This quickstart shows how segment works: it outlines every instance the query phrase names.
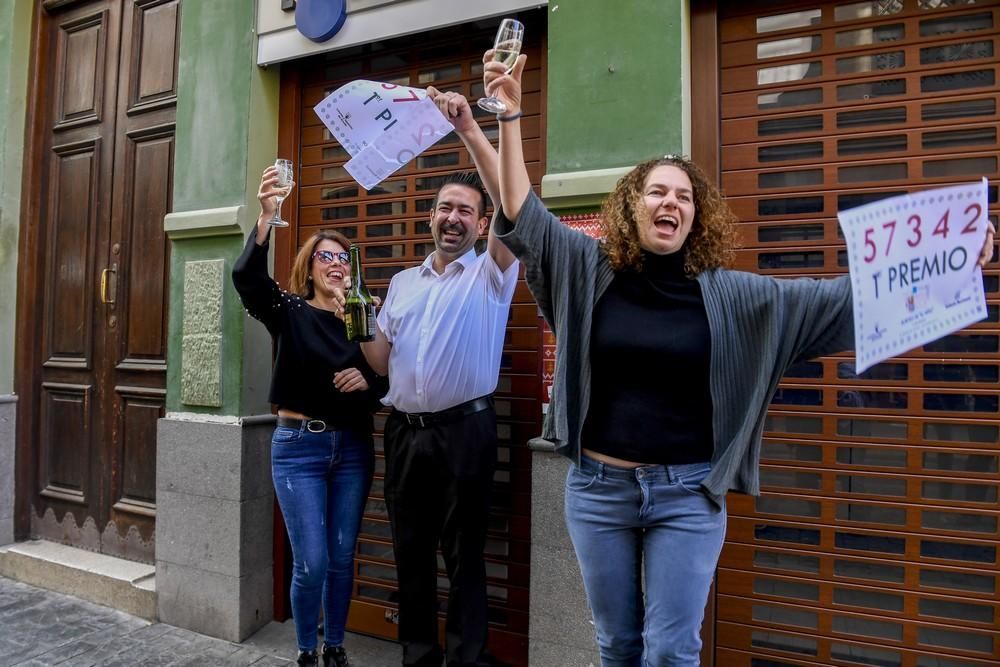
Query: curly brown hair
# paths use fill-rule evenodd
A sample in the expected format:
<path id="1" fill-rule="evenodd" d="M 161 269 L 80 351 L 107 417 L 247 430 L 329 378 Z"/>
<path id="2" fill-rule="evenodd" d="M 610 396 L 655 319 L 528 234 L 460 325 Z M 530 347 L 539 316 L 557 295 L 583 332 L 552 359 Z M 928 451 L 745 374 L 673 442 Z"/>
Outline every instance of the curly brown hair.
<path id="1" fill-rule="evenodd" d="M 314 298 L 315 294 L 314 287 L 310 279 L 313 260 L 312 256 L 317 245 L 323 240 L 331 240 L 342 246 L 346 252 L 352 244 L 349 239 L 341 233 L 333 230 L 324 229 L 313 234 L 299 250 L 293 262 L 289 282 L 289 291 L 308 300 Z"/>
<path id="2" fill-rule="evenodd" d="M 638 231 L 638 221 L 648 214 L 643 200 L 645 184 L 649 173 L 657 167 L 667 165 L 677 167 L 687 174 L 694 190 L 695 212 L 692 228 L 685 242 L 685 273 L 693 278 L 703 271 L 722 267 L 731 262 L 738 246 L 735 224 L 737 220 L 719 191 L 708 179 L 698 166 L 684 157 L 669 155 L 641 163 L 619 180 L 616 186 L 603 202 L 600 223 L 604 233 L 604 248 L 615 271 L 627 270 L 641 271 L 643 260 Z"/>

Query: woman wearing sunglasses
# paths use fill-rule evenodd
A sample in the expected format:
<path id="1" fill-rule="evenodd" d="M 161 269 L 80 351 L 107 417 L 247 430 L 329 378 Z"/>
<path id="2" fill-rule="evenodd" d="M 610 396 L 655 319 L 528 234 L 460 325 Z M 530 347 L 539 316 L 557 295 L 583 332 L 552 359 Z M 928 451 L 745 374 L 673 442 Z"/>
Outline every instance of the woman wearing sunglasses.
<path id="1" fill-rule="evenodd" d="M 309 237 L 294 260 L 287 292 L 270 278 L 267 267 L 270 225 L 276 205 L 277 170 L 273 166 L 264 171 L 258 193 L 261 209 L 257 224 L 233 270 L 233 282 L 248 313 L 267 327 L 276 348 L 269 400 L 278 406 L 278 418 L 272 441 L 272 477 L 293 552 L 291 600 L 299 652 L 297 665 L 317 665 L 317 620 L 322 602 L 324 625 L 323 665 L 350 665 L 342 645 L 353 580 L 353 559 L 361 518 L 373 475 L 372 413 L 381 406 L 379 399 L 388 391 L 388 381 L 372 372 L 357 343 L 348 342 L 344 324 L 335 313 L 334 289 L 344 290 L 350 272 L 347 237 L 335 231 L 322 230 Z"/>

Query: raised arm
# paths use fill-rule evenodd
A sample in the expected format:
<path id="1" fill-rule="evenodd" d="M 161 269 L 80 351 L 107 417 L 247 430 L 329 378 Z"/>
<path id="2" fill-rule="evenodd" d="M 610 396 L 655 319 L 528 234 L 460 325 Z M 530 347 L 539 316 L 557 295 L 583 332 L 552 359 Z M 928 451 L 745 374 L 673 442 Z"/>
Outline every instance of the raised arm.
<path id="1" fill-rule="evenodd" d="M 499 206 L 498 154 L 474 118 L 473 113 L 467 100 L 463 95 L 453 92 L 441 92 L 433 87 L 427 87 L 428 96 L 452 124 L 471 156 L 481 179 L 488 194 L 495 206 Z M 494 261 L 503 272 L 515 261 L 514 255 L 496 238 L 491 224 L 488 236 L 487 249 Z"/>
<path id="2" fill-rule="evenodd" d="M 500 199 L 503 210 L 508 219 L 516 221 L 522 207 L 531 187 L 523 154 L 521 128 L 521 80 L 526 58 L 523 54 L 519 56 L 511 72 L 507 74 L 503 63 L 493 61 L 493 50 L 484 53 L 484 81 L 487 93 L 500 99 L 508 108 L 504 114 L 498 115 L 500 140 L 499 141 L 499 167 Z"/>
<path id="3" fill-rule="evenodd" d="M 244 251 L 234 264 L 232 275 L 233 282 L 242 302 L 250 315 L 262 322 L 273 335 L 279 331 L 281 315 L 287 303 L 281 290 L 268 273 L 267 262 L 270 228 L 267 222 L 272 217 L 276 207 L 274 198 L 277 179 L 277 170 L 272 165 L 263 172 L 257 196 L 260 203 L 261 209 L 255 229 L 249 236 Z"/>

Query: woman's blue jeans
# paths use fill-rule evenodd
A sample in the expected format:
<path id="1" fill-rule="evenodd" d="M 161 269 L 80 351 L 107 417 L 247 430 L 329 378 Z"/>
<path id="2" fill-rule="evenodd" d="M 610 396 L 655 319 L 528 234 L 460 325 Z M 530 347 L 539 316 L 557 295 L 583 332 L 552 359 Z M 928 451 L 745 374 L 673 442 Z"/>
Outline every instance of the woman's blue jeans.
<path id="1" fill-rule="evenodd" d="M 572 465 L 566 480 L 565 509 L 568 529 L 580 564 L 587 596 L 592 610 L 603 667 L 633 667 L 698 666 L 701 647 L 700 630 L 708 595 L 725 535 L 727 513 L 699 490 L 699 485 L 711 469 L 708 463 L 648 466 L 631 469 L 618 468 L 584 457 L 580 466 Z"/>
<path id="2" fill-rule="evenodd" d="M 298 429 L 278 426 L 272 438 L 272 477 L 293 552 L 293 574 L 291 588 L 291 602 L 299 650 L 317 649 L 318 618 L 321 600 L 324 614 L 324 643 L 334 647 L 342 644 L 353 585 L 355 545 L 373 474 L 374 456 L 370 436 L 343 431 L 310 432 L 303 427 Z"/>

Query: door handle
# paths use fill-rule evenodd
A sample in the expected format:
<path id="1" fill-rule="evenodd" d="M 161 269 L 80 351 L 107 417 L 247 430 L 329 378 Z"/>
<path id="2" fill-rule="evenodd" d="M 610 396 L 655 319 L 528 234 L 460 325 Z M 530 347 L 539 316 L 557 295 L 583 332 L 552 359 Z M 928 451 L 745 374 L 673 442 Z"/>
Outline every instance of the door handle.
<path id="1" fill-rule="evenodd" d="M 112 264 L 111 266 L 103 270 L 101 276 L 101 301 L 105 304 L 115 304 L 115 296 L 117 279 L 117 264 Z M 109 295 L 109 274 L 115 274 L 115 283 L 110 290 L 110 298 Z"/>

